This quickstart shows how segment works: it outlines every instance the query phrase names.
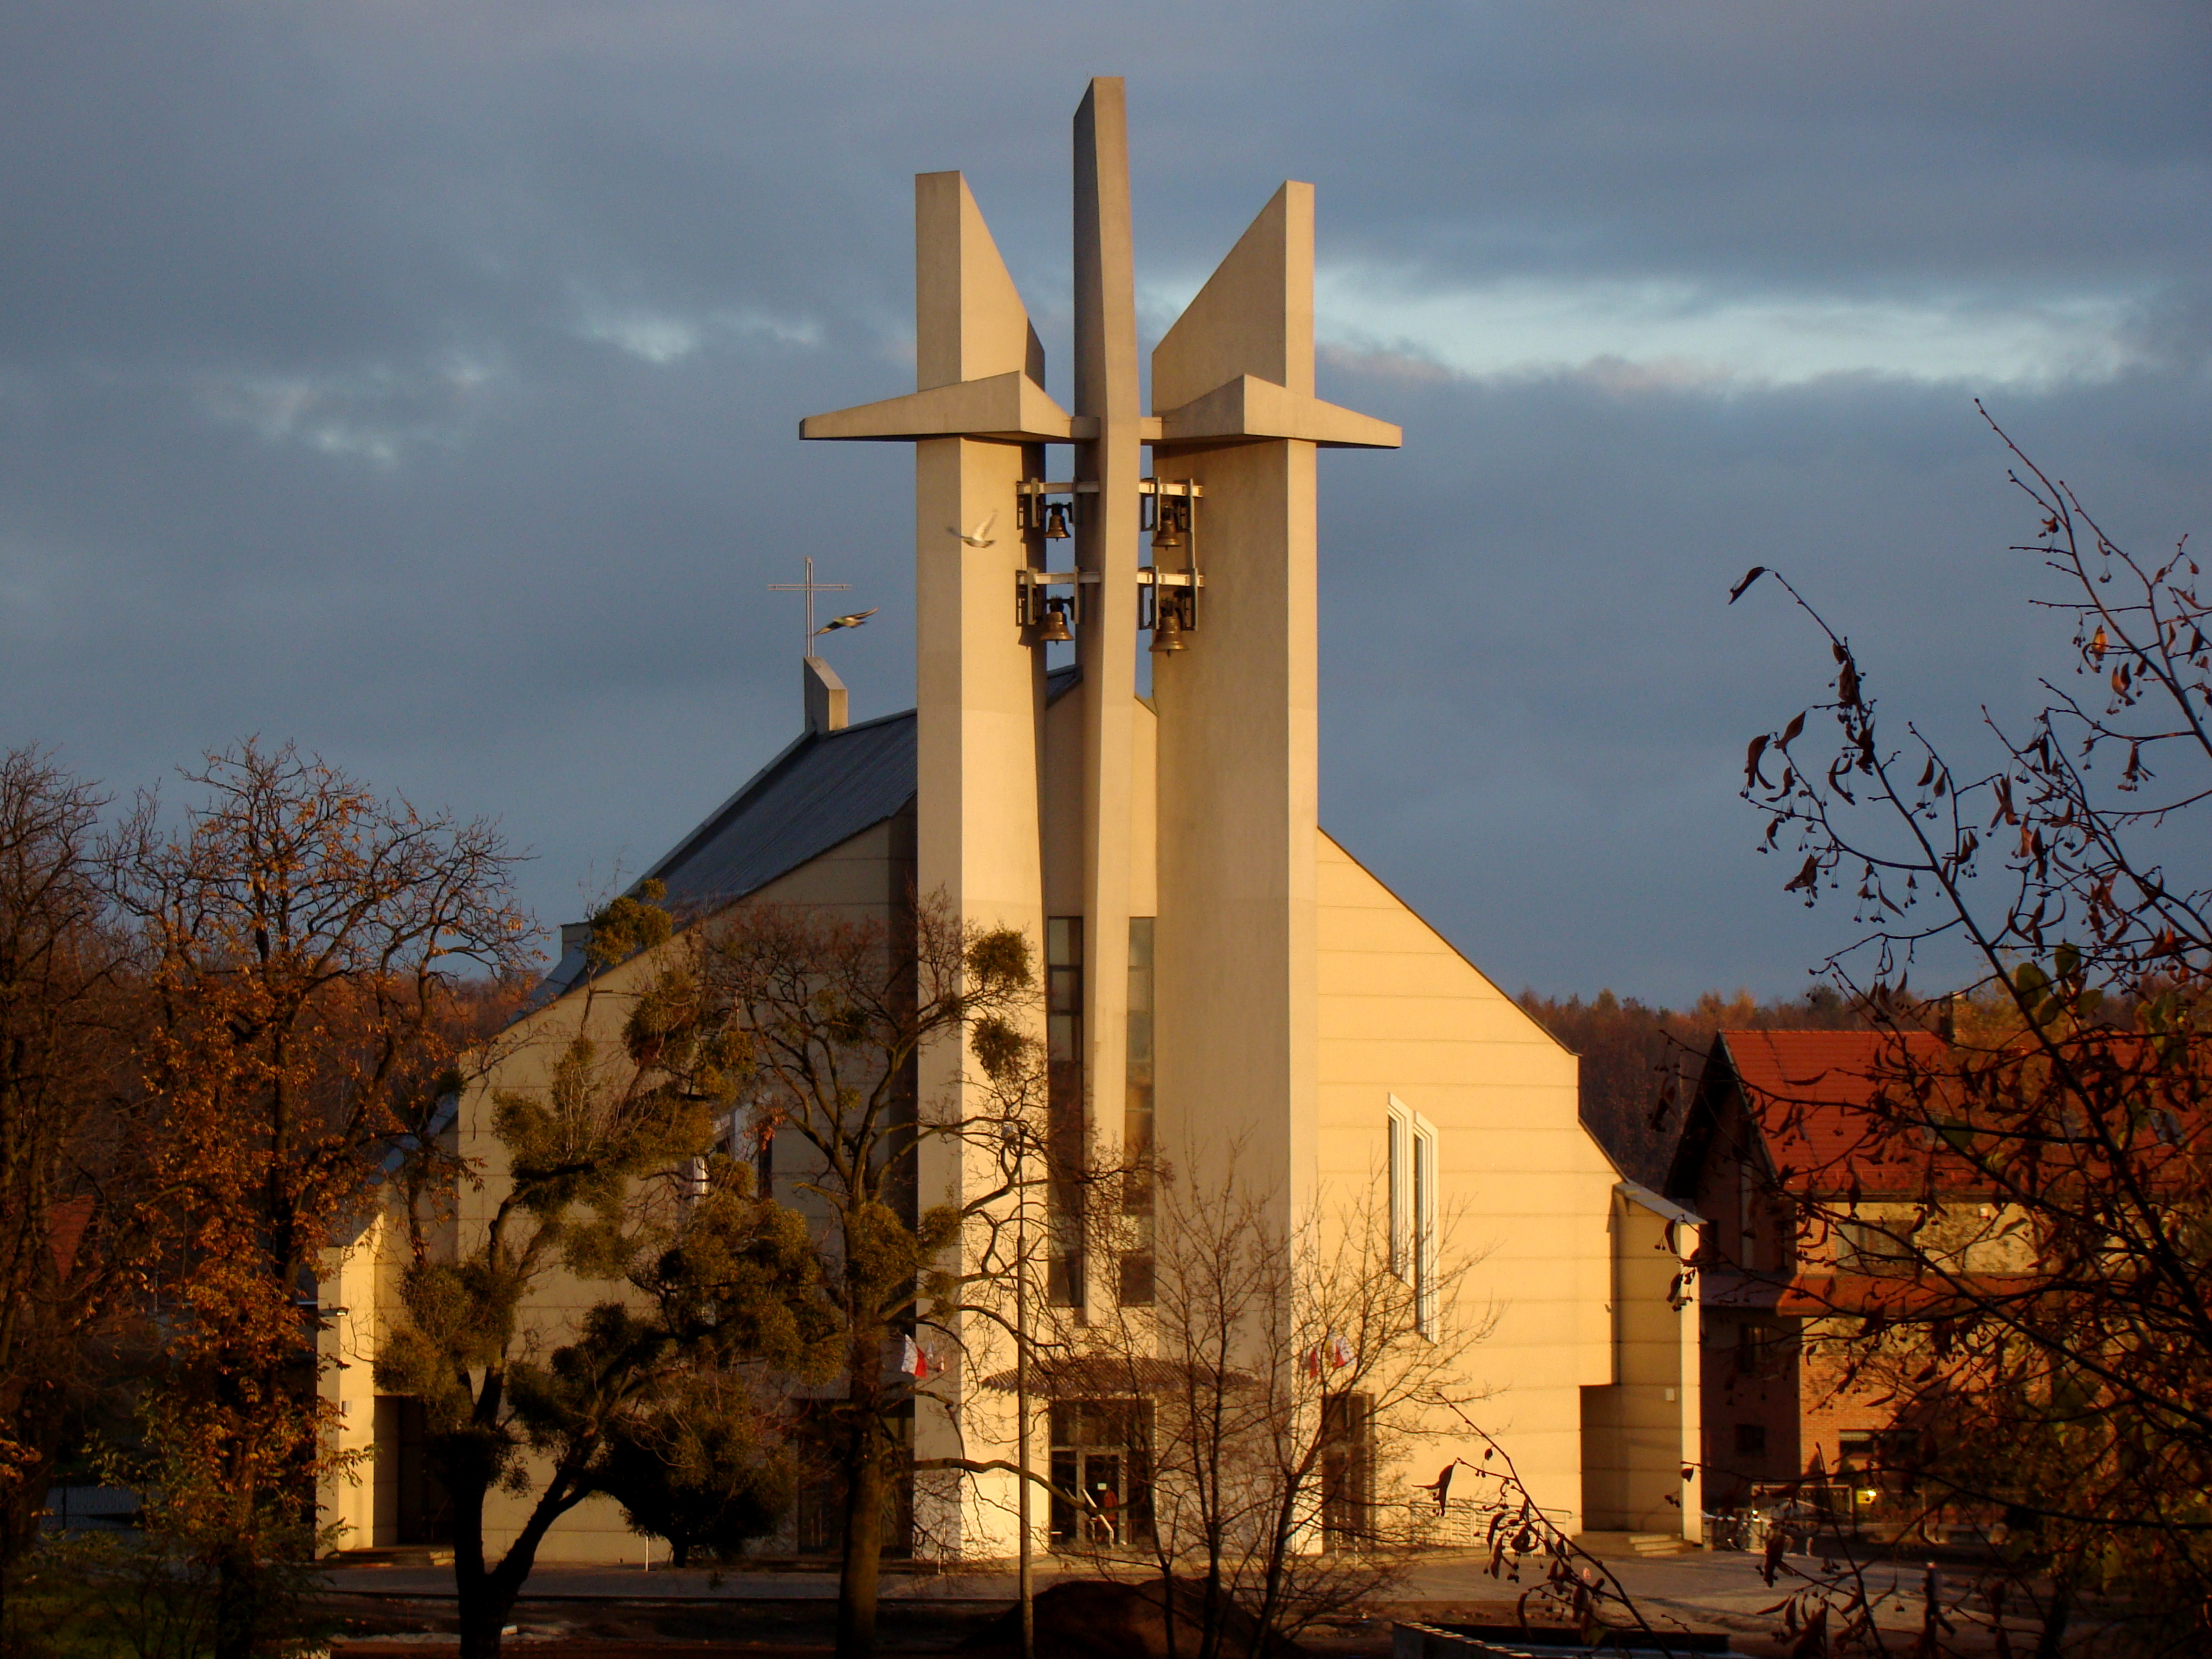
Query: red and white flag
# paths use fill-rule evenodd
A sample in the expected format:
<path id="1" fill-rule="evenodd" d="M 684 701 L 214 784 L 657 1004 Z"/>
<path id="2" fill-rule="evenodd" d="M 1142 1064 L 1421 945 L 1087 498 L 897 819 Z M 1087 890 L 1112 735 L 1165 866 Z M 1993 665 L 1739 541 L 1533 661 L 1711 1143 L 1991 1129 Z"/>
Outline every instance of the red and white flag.
<path id="1" fill-rule="evenodd" d="M 1304 1358 L 1304 1370 L 1310 1379 L 1318 1379 L 1322 1371 L 1321 1348 L 1317 1346 L 1308 1351 Z"/>
<path id="2" fill-rule="evenodd" d="M 1327 1347 L 1332 1369 L 1340 1370 L 1352 1364 L 1354 1358 L 1353 1350 L 1346 1338 L 1340 1333 L 1332 1333 L 1328 1340 Z"/>
<path id="3" fill-rule="evenodd" d="M 929 1361 L 927 1355 L 912 1336 L 903 1338 L 901 1367 L 902 1372 L 918 1380 L 927 1379 L 930 1373 Z"/>

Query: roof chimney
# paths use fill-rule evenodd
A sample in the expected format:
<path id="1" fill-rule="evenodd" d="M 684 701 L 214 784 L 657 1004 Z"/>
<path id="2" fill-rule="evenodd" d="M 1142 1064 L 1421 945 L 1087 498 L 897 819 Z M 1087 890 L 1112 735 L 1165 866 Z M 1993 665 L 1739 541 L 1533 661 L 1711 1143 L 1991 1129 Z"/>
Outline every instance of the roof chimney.
<path id="1" fill-rule="evenodd" d="M 841 679 L 824 660 L 810 654 L 802 660 L 805 726 L 808 734 L 819 734 L 844 729 L 848 723 L 848 691 Z"/>

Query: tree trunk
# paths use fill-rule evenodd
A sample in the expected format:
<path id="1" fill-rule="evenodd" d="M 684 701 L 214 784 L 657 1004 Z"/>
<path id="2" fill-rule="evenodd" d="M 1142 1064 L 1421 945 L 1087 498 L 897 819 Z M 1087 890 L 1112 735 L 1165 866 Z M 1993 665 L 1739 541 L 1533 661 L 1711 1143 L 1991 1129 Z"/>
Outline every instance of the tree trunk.
<path id="1" fill-rule="evenodd" d="M 884 1487 L 883 1464 L 870 1424 L 858 1430 L 862 1454 L 852 1460 L 848 1473 L 836 1644 L 837 1659 L 872 1659 L 875 1650 L 881 1550 Z"/>
<path id="2" fill-rule="evenodd" d="M 540 1499 L 520 1533 L 508 1546 L 495 1568 L 483 1570 L 481 1541 L 481 1492 L 471 1506 L 456 1505 L 456 1598 L 460 1631 L 459 1659 L 495 1659 L 501 1650 L 502 1633 L 534 1566 L 535 1554 L 551 1525 L 578 1500 L 561 1494 L 558 1481 Z"/>
<path id="3" fill-rule="evenodd" d="M 2035 1651 L 2036 1659 L 2058 1659 L 2063 1651 L 2066 1634 L 2071 1620 L 2072 1600 L 2069 1583 L 2063 1578 L 2053 1581 L 2050 1603 L 2042 1622 L 2042 1629 Z"/>
<path id="4" fill-rule="evenodd" d="M 496 1659 L 501 1650 L 502 1635 L 517 1598 L 517 1586 L 507 1581 L 504 1571 L 485 1576 L 474 1594 L 458 1597 L 459 1634 L 459 1659 Z"/>
<path id="5" fill-rule="evenodd" d="M 241 1540 L 222 1549 L 216 1561 L 216 1591 L 213 1637 L 213 1659 L 250 1659 L 255 1643 L 258 1608 L 258 1587 L 251 1547 Z"/>
<path id="6" fill-rule="evenodd" d="M 499 1572 L 485 1571 L 482 1524 L 485 1487 L 481 1481 L 462 1480 L 455 1469 L 444 1474 L 453 1510 L 454 1567 L 457 1617 L 459 1628 L 461 1659 L 495 1659 L 501 1649 L 501 1634 L 514 1596 L 500 1595 Z"/>

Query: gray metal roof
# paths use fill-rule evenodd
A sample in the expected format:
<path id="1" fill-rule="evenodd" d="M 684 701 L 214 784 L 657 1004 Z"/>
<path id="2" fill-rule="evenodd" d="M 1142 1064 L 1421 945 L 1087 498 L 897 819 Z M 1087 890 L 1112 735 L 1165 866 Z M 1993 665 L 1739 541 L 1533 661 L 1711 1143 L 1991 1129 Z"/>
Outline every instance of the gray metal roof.
<path id="1" fill-rule="evenodd" d="M 900 811 L 916 792 L 915 714 L 908 711 L 837 731 L 807 734 L 787 748 L 645 874 L 665 884 L 669 907 L 682 913 L 732 902 Z"/>
<path id="2" fill-rule="evenodd" d="M 666 902 L 679 913 L 732 902 L 902 810 L 916 792 L 915 712 L 909 710 L 831 732 L 804 735 L 785 750 L 645 873 L 666 884 Z M 1079 668 L 1069 665 L 1048 675 L 1047 701 L 1055 701 L 1079 680 Z"/>
<path id="3" fill-rule="evenodd" d="M 911 710 L 830 732 L 804 734 L 774 758 L 640 878 L 662 880 L 672 910 L 696 915 L 736 901 L 900 811 L 916 792 L 915 713 Z M 579 982 L 585 965 L 581 942 L 565 947 L 528 1006 L 537 1007 Z"/>
<path id="4" fill-rule="evenodd" d="M 803 735 L 781 752 L 641 877 L 665 884 L 665 903 L 679 915 L 695 915 L 735 902 L 901 811 L 917 792 L 916 714 L 909 710 L 836 731 Z M 583 950 L 568 947 L 544 980 L 532 1007 L 572 986 L 583 971 Z M 1048 675 L 1047 701 L 1055 701 L 1079 680 L 1079 670 L 1072 665 Z"/>

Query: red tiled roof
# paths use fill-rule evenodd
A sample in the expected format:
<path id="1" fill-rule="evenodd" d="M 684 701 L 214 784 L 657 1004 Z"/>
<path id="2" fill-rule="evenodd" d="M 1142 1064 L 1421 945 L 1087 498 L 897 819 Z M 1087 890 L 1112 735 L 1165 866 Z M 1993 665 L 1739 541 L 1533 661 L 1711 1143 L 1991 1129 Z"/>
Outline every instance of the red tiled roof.
<path id="1" fill-rule="evenodd" d="M 1728 1030 L 1719 1033 L 1727 1060 L 1766 1143 L 1767 1152 L 1784 1185 L 1794 1190 L 1845 1191 L 1855 1185 L 1868 1192 L 1917 1189 L 1933 1171 L 1940 1184 L 1965 1184 L 1972 1175 L 1963 1162 L 1926 1146 L 1918 1135 L 1899 1133 L 1895 1119 L 1869 1111 L 1882 1085 L 1899 1082 L 1903 1073 L 1939 1068 L 1947 1045 L 1933 1032 Z"/>
<path id="2" fill-rule="evenodd" d="M 1748 1087 L 1778 1100 L 1864 1108 L 1873 1097 L 1875 1075 L 1884 1064 L 1893 1065 L 1900 1054 L 1923 1065 L 1939 1060 L 1946 1045 L 1934 1033 L 1915 1032 L 1742 1030 L 1720 1032 L 1736 1076 Z"/>

